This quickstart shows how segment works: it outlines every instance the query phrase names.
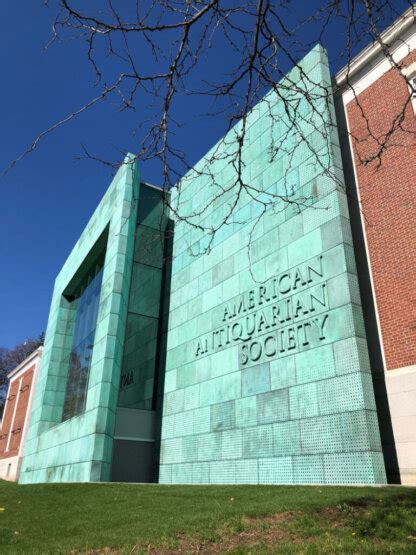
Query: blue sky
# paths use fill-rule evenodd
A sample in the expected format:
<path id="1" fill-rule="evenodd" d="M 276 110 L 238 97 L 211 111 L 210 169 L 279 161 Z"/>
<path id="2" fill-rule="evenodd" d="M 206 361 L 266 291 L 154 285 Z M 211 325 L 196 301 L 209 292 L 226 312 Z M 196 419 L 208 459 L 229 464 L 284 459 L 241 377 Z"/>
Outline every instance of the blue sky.
<path id="1" fill-rule="evenodd" d="M 50 301 L 55 277 L 113 177 L 111 169 L 92 161 L 74 159 L 82 153 L 81 142 L 106 159 L 119 159 L 119 149 L 134 151 L 139 141 L 133 132 L 139 119 L 146 117 L 146 109 L 132 113 L 118 113 L 115 101 L 108 100 L 46 138 L 37 150 L 0 179 L 0 346 L 11 347 L 29 337 L 36 336 L 46 328 Z M 0 111 L 1 131 L 0 172 L 25 149 L 37 134 L 96 95 L 95 79 L 85 55 L 85 45 L 77 38 L 53 45 L 46 52 L 44 48 L 51 35 L 51 25 L 55 12 L 54 2 L 48 9 L 41 0 L 20 2 L 3 0 L 0 11 L 4 27 L 0 36 L 0 56 L 2 79 L 0 91 Z M 201 106 L 197 97 L 179 103 L 176 116 L 187 125 L 180 130 L 178 139 L 191 161 L 196 162 L 226 131 L 226 122 L 219 116 L 212 118 L 200 118 Z M 331 70 L 335 71 L 343 65 L 341 50 L 343 40 L 340 27 L 333 26 L 323 43 L 330 53 Z M 142 178 L 157 184 L 159 172 L 153 163 L 141 167 Z M 219 59 L 206 62 L 203 77 L 215 78 L 219 67 Z M 223 67 L 232 61 L 233 53 L 224 49 L 220 60 Z M 312 3 L 298 0 L 293 15 Z M 363 47 L 369 41 L 363 36 Z M 403 3 L 397 0 L 398 10 Z"/>

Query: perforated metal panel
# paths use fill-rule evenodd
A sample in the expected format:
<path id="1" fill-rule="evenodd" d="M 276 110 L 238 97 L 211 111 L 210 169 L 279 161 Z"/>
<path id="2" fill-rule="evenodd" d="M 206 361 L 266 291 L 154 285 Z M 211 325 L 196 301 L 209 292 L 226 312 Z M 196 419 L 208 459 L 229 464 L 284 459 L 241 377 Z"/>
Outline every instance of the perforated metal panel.
<path id="1" fill-rule="evenodd" d="M 332 128 L 330 149 L 314 127 L 321 113 L 327 121 L 334 115 L 332 105 L 320 105 L 310 111 L 304 106 L 305 119 L 299 122 L 303 136 L 294 131 L 285 137 L 287 118 L 283 105 L 272 91 L 249 115 L 243 152 L 245 180 L 258 188 L 257 199 L 267 202 L 271 194 L 284 194 L 289 184 L 296 198 L 304 197 L 301 204 L 271 204 L 263 215 L 262 206 L 247 194 L 239 196 L 232 222 L 217 229 L 208 253 L 196 255 L 210 240 L 210 236 L 180 220 L 175 229 L 171 303 L 170 307 L 160 481 L 188 483 L 383 483 L 385 479 L 351 235 L 346 195 L 339 185 L 343 178 L 336 128 Z M 172 203 L 186 214 L 200 211 L 199 224 L 214 228 L 225 214 L 227 203 L 235 199 L 236 189 L 231 186 L 236 175 L 225 156 L 236 138 L 232 131 L 217 146 L 218 160 L 202 159 L 183 179 L 178 190 L 173 191 Z M 300 64 L 326 88 L 331 82 L 325 52 L 318 46 Z M 278 155 L 271 161 L 268 155 L 272 139 L 282 142 Z M 304 139 L 307 135 L 320 150 L 320 164 Z M 202 171 L 209 160 L 209 173 Z M 229 191 L 215 198 L 228 185 Z"/>

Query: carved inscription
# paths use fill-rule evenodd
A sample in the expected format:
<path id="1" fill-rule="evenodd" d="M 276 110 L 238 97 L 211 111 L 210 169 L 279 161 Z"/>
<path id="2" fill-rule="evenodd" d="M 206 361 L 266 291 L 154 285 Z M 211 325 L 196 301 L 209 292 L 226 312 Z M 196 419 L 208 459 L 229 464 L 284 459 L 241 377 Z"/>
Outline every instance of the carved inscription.
<path id="1" fill-rule="evenodd" d="M 131 371 L 121 375 L 120 382 L 120 389 L 124 389 L 124 388 L 129 386 L 132 384 L 134 384 L 134 376 L 133 371 Z"/>
<path id="2" fill-rule="evenodd" d="M 240 295 L 222 307 L 222 324 L 210 333 L 198 339 L 195 348 L 195 356 L 199 357 L 218 351 L 237 342 L 240 346 L 239 363 L 244 366 L 252 362 L 278 357 L 309 346 L 318 344 L 326 338 L 329 317 L 326 287 L 323 273 L 322 255 L 314 261 L 302 264 L 271 279 L 255 288 Z"/>

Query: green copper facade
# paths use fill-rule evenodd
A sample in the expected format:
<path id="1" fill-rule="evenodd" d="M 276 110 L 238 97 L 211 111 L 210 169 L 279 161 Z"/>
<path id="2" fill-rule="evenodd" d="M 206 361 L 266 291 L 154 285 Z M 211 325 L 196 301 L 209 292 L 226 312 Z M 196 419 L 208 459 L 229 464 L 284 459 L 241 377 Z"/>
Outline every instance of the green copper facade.
<path id="1" fill-rule="evenodd" d="M 167 208 L 159 190 L 141 182 L 132 157 L 126 159 L 56 279 L 41 366 L 33 404 L 30 428 L 20 478 L 21 483 L 64 481 L 158 481 L 164 483 L 386 483 L 386 477 L 361 304 L 327 58 L 319 45 L 283 80 L 296 111 L 296 125 L 291 125 L 283 102 L 273 90 L 248 115 L 242 153 L 242 189 L 229 156 L 236 150 L 241 121 L 185 176 L 171 194 L 173 241 L 166 241 Z M 316 100 L 310 104 L 303 99 L 306 93 Z"/>
<path id="2" fill-rule="evenodd" d="M 20 477 L 20 483 L 67 481 L 97 481 L 110 479 L 114 427 L 128 305 L 128 295 L 132 264 L 139 177 L 133 163 L 127 159 L 113 181 L 56 279 L 45 340 L 44 355 L 35 392 L 29 432 Z M 104 255 L 104 261 L 98 311 L 93 340 L 92 358 L 87 383 L 87 393 L 82 413 L 62 422 L 63 408 L 67 390 L 68 365 L 66 361 L 73 345 L 74 315 L 67 291 L 75 281 L 82 280 L 84 270 L 88 270 L 88 261 L 99 247 Z"/>
<path id="3" fill-rule="evenodd" d="M 332 126 L 329 138 L 317 132 L 314 117 L 335 121 L 332 102 L 316 101 L 314 108 L 299 106 L 298 128 L 283 140 L 291 149 L 281 148 L 271 160 L 270 147 L 286 133 L 285 107 L 272 91 L 249 114 L 243 150 L 243 179 L 251 188 L 251 194 L 234 185 L 236 174 L 226 155 L 236 145 L 234 129 L 181 181 L 173 199 L 178 215 L 188 217 L 197 212 L 206 227 L 216 228 L 227 214 L 227 206 L 236 203 L 235 212 L 216 233 L 210 246 L 210 236 L 182 220 L 175 227 L 161 449 L 160 483 L 382 483 L 386 481 L 357 277 L 336 126 Z M 326 54 L 317 46 L 300 64 L 308 78 L 329 91 L 331 86 Z M 298 68 L 287 75 L 291 88 L 304 87 Z M 276 202 L 276 195 L 288 197 L 293 203 Z M 209 246 L 209 252 L 198 256 Z"/>

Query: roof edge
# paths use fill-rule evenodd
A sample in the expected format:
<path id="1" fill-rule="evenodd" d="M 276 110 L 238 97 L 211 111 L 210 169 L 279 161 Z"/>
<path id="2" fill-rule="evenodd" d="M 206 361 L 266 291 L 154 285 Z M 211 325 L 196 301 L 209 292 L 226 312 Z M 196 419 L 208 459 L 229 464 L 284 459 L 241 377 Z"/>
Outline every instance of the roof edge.
<path id="1" fill-rule="evenodd" d="M 30 354 L 16 367 L 6 376 L 10 379 L 11 378 L 21 370 L 30 362 L 37 356 L 41 355 L 43 350 L 43 346 L 41 346 L 36 349 Z"/>
<path id="2" fill-rule="evenodd" d="M 347 80 L 353 76 L 359 71 L 372 59 L 381 51 L 382 47 L 379 42 L 374 42 L 366 47 L 347 64 L 335 74 L 335 82 L 340 87 L 346 84 Z M 381 41 L 386 45 L 391 46 L 403 32 L 416 23 L 416 4 L 414 4 L 403 13 L 399 18 L 380 34 Z"/>

